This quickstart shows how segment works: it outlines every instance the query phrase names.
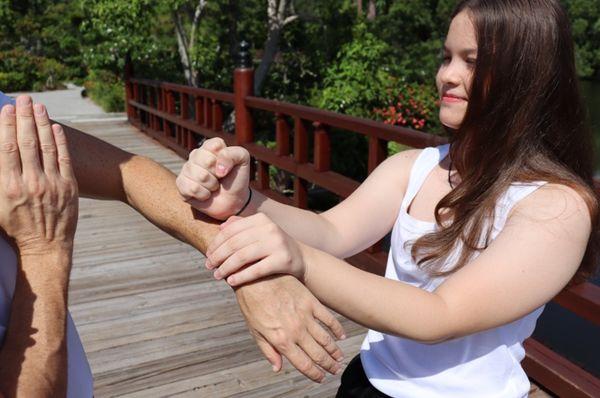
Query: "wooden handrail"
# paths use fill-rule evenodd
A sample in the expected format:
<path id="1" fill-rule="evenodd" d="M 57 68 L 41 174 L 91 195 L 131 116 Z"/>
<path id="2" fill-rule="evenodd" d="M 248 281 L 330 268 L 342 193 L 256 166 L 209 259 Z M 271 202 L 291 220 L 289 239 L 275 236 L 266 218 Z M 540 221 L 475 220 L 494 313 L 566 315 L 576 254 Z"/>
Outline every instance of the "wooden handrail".
<path id="1" fill-rule="evenodd" d="M 294 104 L 257 97 L 247 97 L 245 101 L 247 106 L 254 109 L 262 110 L 271 112 L 275 114 L 279 113 L 304 120 L 321 123 L 331 127 L 337 128 L 357 133 L 371 137 L 375 137 L 382 140 L 395 142 L 415 148 L 422 148 L 440 145 L 448 142 L 445 138 L 431 134 L 403 127 L 389 125 L 377 121 L 345 115 L 330 111 Z"/>

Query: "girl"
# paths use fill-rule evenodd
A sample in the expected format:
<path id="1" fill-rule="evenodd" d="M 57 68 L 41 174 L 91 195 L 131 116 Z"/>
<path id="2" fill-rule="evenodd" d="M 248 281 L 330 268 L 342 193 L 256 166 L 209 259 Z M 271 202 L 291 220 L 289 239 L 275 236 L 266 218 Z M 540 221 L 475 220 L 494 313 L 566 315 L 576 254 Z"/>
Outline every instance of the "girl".
<path id="1" fill-rule="evenodd" d="M 459 3 L 453 15 L 436 81 L 441 101 L 439 118 L 450 133 L 450 145 L 403 152 L 384 161 L 348 199 L 321 215 L 286 206 L 248 190 L 249 154 L 241 147 L 226 147 L 220 139 L 210 140 L 192 153 L 177 180 L 178 188 L 186 200 L 208 215 L 223 219 L 239 213 L 225 223 L 207 251 L 207 266 L 233 286 L 276 273 L 289 273 L 299 278 L 324 304 L 370 329 L 364 341 L 359 358 L 352 361 L 343 375 L 338 397 L 527 397 L 530 382 L 519 364 L 524 356 L 523 341 L 530 336 L 543 307 L 576 275 L 583 278 L 594 270 L 597 248 L 598 203 L 593 188 L 592 144 L 578 90 L 572 42 L 567 16 L 557 0 L 466 0 Z M 392 229 L 391 246 L 385 278 L 357 270 L 341 260 L 361 251 L 381 239 Z"/>

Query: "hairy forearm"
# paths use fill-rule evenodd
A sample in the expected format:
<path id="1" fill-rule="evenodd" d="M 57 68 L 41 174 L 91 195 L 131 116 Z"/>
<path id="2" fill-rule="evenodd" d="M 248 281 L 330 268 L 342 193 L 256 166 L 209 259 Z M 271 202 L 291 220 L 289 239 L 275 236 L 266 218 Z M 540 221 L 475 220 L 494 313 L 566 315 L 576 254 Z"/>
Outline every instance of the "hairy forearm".
<path id="1" fill-rule="evenodd" d="M 39 256 L 21 256 L 20 262 L 7 332 L 0 353 L 0 390 L 4 396 L 59 397 L 66 395 L 67 383 L 67 359 L 66 334 L 68 273 L 64 270 L 70 268 L 71 255 L 69 251 L 47 253 Z M 48 273 L 48 269 L 55 270 Z"/>
<path id="2" fill-rule="evenodd" d="M 191 207 L 183 201 L 176 190 L 175 175 L 151 159 L 129 153 L 97 138 L 70 127 L 64 126 L 68 139 L 73 165 L 77 179 L 80 194 L 85 197 L 122 201 L 130 205 L 159 228 L 181 240 L 190 244 L 204 253 L 209 242 L 217 232 L 218 228 L 214 220 L 193 211 Z"/>
<path id="3" fill-rule="evenodd" d="M 332 309 L 362 325 L 374 330 L 427 343 L 433 343 L 451 338 L 450 324 L 447 316 L 448 312 L 444 300 L 437 295 L 405 283 L 391 280 L 360 270 L 341 260 L 313 248 L 302 245 L 302 250 L 307 267 L 305 279 L 305 284 L 319 300 Z"/>

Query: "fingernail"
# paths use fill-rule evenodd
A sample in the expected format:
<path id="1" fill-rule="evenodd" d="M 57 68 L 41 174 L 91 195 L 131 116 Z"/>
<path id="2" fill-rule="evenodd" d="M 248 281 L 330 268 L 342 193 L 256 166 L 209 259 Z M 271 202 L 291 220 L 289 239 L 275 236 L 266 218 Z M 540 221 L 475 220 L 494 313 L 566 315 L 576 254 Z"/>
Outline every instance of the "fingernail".
<path id="1" fill-rule="evenodd" d="M 15 113 L 15 107 L 12 105 L 7 105 L 2 108 L 7 115 L 14 115 Z"/>
<path id="2" fill-rule="evenodd" d="M 338 367 L 334 372 L 335 376 L 336 375 L 340 374 L 341 370 L 341 367 Z"/>
<path id="3" fill-rule="evenodd" d="M 336 360 L 339 362 L 342 362 L 344 359 L 344 357 L 342 356 Z"/>
<path id="4" fill-rule="evenodd" d="M 344 333 L 340 338 L 341 340 L 345 340 L 347 337 Z"/>
<path id="5" fill-rule="evenodd" d="M 44 106 L 41 104 L 35 104 L 34 107 L 34 111 L 36 115 L 43 115 L 44 113 Z"/>
<path id="6" fill-rule="evenodd" d="M 215 278 L 219 280 L 222 279 L 222 276 L 219 270 L 218 270 L 216 271 L 215 271 L 213 275 L 214 277 Z"/>
<path id="7" fill-rule="evenodd" d="M 278 369 L 274 364 L 272 367 L 273 372 L 277 372 L 278 370 Z"/>
<path id="8" fill-rule="evenodd" d="M 227 283 L 231 285 L 233 285 L 235 283 L 235 279 L 232 275 L 232 277 L 230 277 L 227 279 Z"/>
<path id="9" fill-rule="evenodd" d="M 225 174 L 226 170 L 226 169 L 225 165 L 218 163 L 216 167 L 217 168 L 217 172 L 222 175 Z"/>
<path id="10" fill-rule="evenodd" d="M 18 105 L 25 106 L 31 105 L 31 98 L 28 96 L 19 96 L 17 99 L 17 101 Z"/>

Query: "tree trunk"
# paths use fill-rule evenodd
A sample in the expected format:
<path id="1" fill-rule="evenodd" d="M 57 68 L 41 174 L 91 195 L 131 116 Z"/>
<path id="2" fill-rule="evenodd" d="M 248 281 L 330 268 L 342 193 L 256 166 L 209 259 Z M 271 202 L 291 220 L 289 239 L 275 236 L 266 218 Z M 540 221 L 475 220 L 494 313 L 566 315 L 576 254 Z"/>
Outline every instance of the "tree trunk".
<path id="1" fill-rule="evenodd" d="M 376 7 L 375 0 L 370 0 L 369 3 L 368 7 L 367 18 L 369 21 L 373 21 L 376 17 Z"/>
<path id="2" fill-rule="evenodd" d="M 279 49 L 279 45 L 281 36 L 281 30 L 278 28 L 270 30 L 265 46 L 262 58 L 259 66 L 255 74 L 254 89 L 254 95 L 259 96 L 271 66 Z"/>

